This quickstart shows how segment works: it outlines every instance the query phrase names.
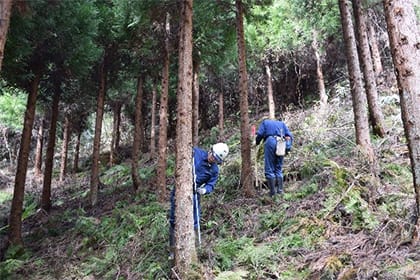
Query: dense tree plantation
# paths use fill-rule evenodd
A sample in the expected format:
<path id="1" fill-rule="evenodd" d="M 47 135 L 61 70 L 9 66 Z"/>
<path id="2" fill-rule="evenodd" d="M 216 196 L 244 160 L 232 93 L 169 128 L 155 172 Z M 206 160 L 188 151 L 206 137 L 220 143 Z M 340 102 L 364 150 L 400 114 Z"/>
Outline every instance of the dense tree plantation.
<path id="1" fill-rule="evenodd" d="M 420 271 L 420 4 L 417 0 L 18 0 L 0 0 L 0 279 L 419 279 Z M 284 194 L 270 197 L 264 171 L 264 145 L 256 145 L 255 130 L 266 118 L 283 120 L 294 135 L 292 150 L 283 158 Z M 197 146 L 209 151 L 218 142 L 226 143 L 230 149 L 226 160 L 219 165 L 220 173 L 214 192 L 207 193 L 197 202 L 193 147 Z M 174 247 L 169 245 L 169 224 L 170 194 L 173 189 L 175 205 Z M 194 203 L 202 204 L 198 230 L 194 226 Z"/>

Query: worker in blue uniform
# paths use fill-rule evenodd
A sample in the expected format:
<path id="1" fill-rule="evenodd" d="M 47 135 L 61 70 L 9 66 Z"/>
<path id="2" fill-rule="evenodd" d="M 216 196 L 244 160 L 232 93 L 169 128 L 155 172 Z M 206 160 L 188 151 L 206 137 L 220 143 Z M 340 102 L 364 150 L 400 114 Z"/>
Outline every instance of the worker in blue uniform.
<path id="1" fill-rule="evenodd" d="M 276 156 L 276 149 L 277 141 L 276 137 L 280 137 L 286 141 L 286 153 L 290 151 L 293 141 L 293 136 L 287 126 L 283 121 L 280 120 L 264 119 L 258 129 L 256 137 L 256 146 L 262 141 L 264 141 L 264 171 L 267 182 L 270 189 L 270 196 L 274 196 L 276 194 L 283 194 L 283 176 L 282 169 L 284 156 Z"/>
<path id="2" fill-rule="evenodd" d="M 219 166 L 225 159 L 229 151 L 228 146 L 224 143 L 218 143 L 213 145 L 210 151 L 207 151 L 197 147 L 193 147 L 193 175 L 194 179 L 192 191 L 195 192 L 194 195 L 197 199 L 193 199 L 193 207 L 194 227 L 197 231 L 199 224 L 201 211 L 200 202 L 200 196 L 206 194 L 213 192 L 215 186 L 219 175 Z M 171 249 L 170 259 L 173 257 L 173 247 L 175 243 L 174 228 L 175 230 L 175 188 L 172 189 L 170 198 L 171 204 L 169 222 L 170 222 L 169 237 L 169 241 Z"/>

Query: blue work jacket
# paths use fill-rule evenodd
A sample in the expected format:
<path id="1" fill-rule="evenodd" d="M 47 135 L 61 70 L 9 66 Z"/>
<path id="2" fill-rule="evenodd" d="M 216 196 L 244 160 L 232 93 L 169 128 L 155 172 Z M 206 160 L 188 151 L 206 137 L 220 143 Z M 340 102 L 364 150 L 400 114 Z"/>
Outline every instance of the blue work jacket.
<path id="1" fill-rule="evenodd" d="M 274 120 L 266 119 L 260 125 L 257 132 L 256 140 L 256 144 L 259 145 L 259 144 L 262 140 L 266 140 L 269 136 L 282 136 L 280 137 L 289 136 L 291 139 L 290 143 L 291 142 L 293 142 L 293 136 L 284 122 L 278 120 Z"/>
<path id="2" fill-rule="evenodd" d="M 193 152 L 194 165 L 193 174 L 193 178 L 195 178 L 196 188 L 203 187 L 206 189 L 206 193 L 209 193 L 213 191 L 217 181 L 219 174 L 219 166 L 215 163 L 210 163 L 208 160 L 208 151 L 206 151 L 197 147 L 193 147 Z"/>

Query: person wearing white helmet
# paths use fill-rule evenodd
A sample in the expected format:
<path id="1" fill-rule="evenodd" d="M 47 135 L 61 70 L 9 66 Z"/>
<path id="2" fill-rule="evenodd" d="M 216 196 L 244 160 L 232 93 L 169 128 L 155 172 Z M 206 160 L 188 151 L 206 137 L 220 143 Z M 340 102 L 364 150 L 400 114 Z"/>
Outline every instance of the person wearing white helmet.
<path id="1" fill-rule="evenodd" d="M 200 205 L 200 196 L 206 194 L 213 192 L 215 186 L 219 175 L 219 166 L 226 158 L 229 152 L 228 146 L 224 143 L 218 143 L 213 145 L 209 151 L 196 147 L 193 148 L 193 174 L 196 181 L 192 183 L 196 186 L 191 189 L 196 190 L 197 200 L 197 204 L 195 198 L 193 203 L 194 229 L 198 229 L 201 210 Z M 175 187 L 171 192 L 171 204 L 169 222 L 170 222 L 169 239 L 170 246 L 172 251 L 174 244 L 175 211 Z"/>

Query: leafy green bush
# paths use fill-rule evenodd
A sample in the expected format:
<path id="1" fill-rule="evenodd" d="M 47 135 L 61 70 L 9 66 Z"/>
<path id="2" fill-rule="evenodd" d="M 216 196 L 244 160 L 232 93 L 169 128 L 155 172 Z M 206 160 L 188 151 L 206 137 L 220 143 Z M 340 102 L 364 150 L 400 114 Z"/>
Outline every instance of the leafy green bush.
<path id="1" fill-rule="evenodd" d="M 26 94 L 19 90 L 11 87 L 5 86 L 3 82 L 0 81 L 0 122 L 4 125 L 17 131 L 21 130 L 23 126 L 23 118 L 26 107 Z"/>

